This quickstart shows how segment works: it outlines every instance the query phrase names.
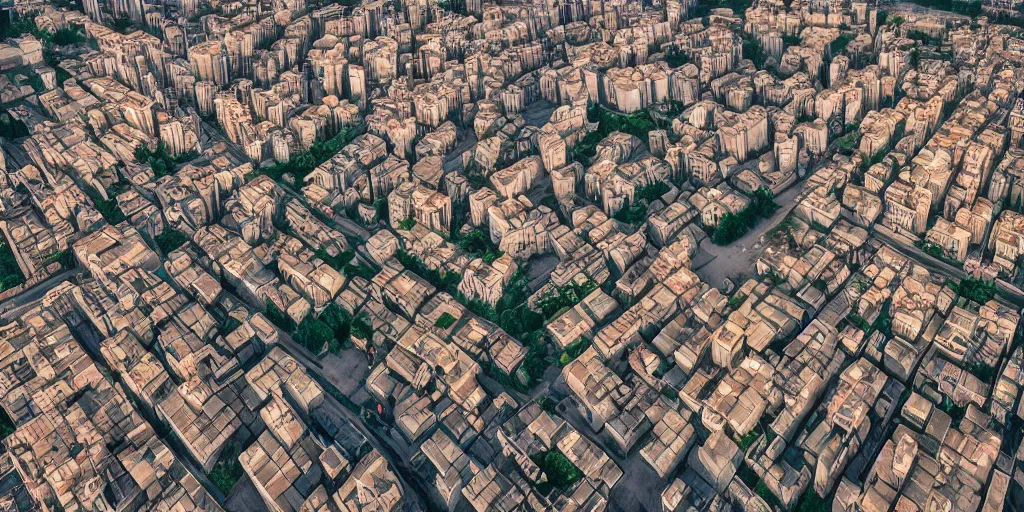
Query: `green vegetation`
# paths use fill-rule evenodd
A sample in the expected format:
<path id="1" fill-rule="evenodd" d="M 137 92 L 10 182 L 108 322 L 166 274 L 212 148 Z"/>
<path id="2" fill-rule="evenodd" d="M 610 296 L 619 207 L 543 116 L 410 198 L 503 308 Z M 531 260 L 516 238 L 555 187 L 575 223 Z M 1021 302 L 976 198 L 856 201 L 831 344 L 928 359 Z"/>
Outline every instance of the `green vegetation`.
<path id="1" fill-rule="evenodd" d="M 762 69 L 766 55 L 759 41 L 744 37 L 742 41 L 742 58 L 751 60 L 757 69 Z"/>
<path id="2" fill-rule="evenodd" d="M 40 42 L 43 47 L 44 62 L 55 70 L 57 83 L 61 84 L 70 76 L 68 72 L 59 66 L 60 58 L 54 46 L 61 46 L 81 43 L 85 41 L 85 36 L 80 30 L 71 28 L 58 29 L 53 34 L 40 30 L 35 26 L 32 15 L 19 16 L 15 21 L 8 22 L 6 17 L 0 17 L 0 38 L 19 37 L 28 34 L 34 35 Z M 30 70 L 28 74 L 32 86 L 38 93 L 43 90 L 41 78 Z"/>
<path id="3" fill-rule="evenodd" d="M 917 246 L 926 254 L 934 258 L 943 259 L 945 255 L 942 250 L 942 246 L 930 241 L 924 240 L 922 241 L 914 242 L 913 245 Z"/>
<path id="4" fill-rule="evenodd" d="M 915 46 L 910 53 L 910 64 L 912 68 L 917 68 L 920 60 L 920 50 Z"/>
<path id="5" fill-rule="evenodd" d="M 950 287 L 960 295 L 960 296 L 981 304 L 986 303 L 994 297 L 996 291 L 996 287 L 994 283 L 983 280 L 968 278 L 962 280 L 958 283 L 950 282 Z"/>
<path id="6" fill-rule="evenodd" d="M 743 461 L 737 469 L 736 476 L 747 486 L 752 489 L 757 485 L 759 478 L 755 472 Z"/>
<path id="7" fill-rule="evenodd" d="M 367 340 L 371 340 L 373 336 L 373 329 L 371 324 L 362 316 L 358 316 L 352 320 L 351 327 L 351 334 L 361 339 Z"/>
<path id="8" fill-rule="evenodd" d="M 288 162 L 268 166 L 255 171 L 256 175 L 263 174 L 279 182 L 283 182 L 283 175 L 290 174 L 294 179 L 294 183 L 301 184 L 306 176 L 319 165 L 333 157 L 358 134 L 357 130 L 345 128 L 330 139 L 322 141 L 318 140 L 314 142 L 308 151 L 292 156 Z"/>
<path id="9" fill-rule="evenodd" d="M 614 219 L 626 224 L 637 225 L 647 221 L 647 209 L 646 205 L 638 203 L 631 204 L 627 202 L 624 206 L 613 215 Z"/>
<path id="10" fill-rule="evenodd" d="M 592 341 L 586 337 L 580 337 L 580 338 L 566 347 L 561 355 L 559 359 L 559 366 L 566 366 L 578 357 L 592 345 Z"/>
<path id="11" fill-rule="evenodd" d="M 15 139 L 29 136 L 30 133 L 25 123 L 20 120 L 13 118 L 5 109 L 0 115 L 0 136 L 9 139 Z"/>
<path id="12" fill-rule="evenodd" d="M 732 310 L 736 310 L 740 308 L 746 300 L 748 295 L 740 293 L 733 296 L 728 300 L 727 306 Z"/>
<path id="13" fill-rule="evenodd" d="M 793 512 L 828 512 L 832 510 L 832 504 L 834 500 L 834 492 L 823 498 L 814 491 L 813 486 L 810 485 L 793 508 Z"/>
<path id="14" fill-rule="evenodd" d="M 458 14 L 466 15 L 468 11 L 464 0 L 438 0 L 437 6 L 445 10 Z M 353 1 L 353 5 L 355 5 L 354 0 Z"/>
<path id="15" fill-rule="evenodd" d="M 194 151 L 190 151 L 177 156 L 173 156 L 168 152 L 164 143 L 160 142 L 154 151 L 150 151 L 145 145 L 141 145 L 136 148 L 134 152 L 134 156 L 140 163 L 144 164 L 149 163 L 156 179 L 157 178 L 173 174 L 181 164 L 188 162 L 198 157 L 198 153 Z"/>
<path id="16" fill-rule="evenodd" d="M 563 491 L 582 478 L 582 473 L 566 456 L 556 449 L 554 449 L 543 454 L 539 453 L 530 457 L 537 464 L 547 477 L 547 482 L 537 485 L 537 489 L 542 495 L 546 495 L 553 489 Z"/>
<path id="17" fill-rule="evenodd" d="M 349 263 L 340 270 L 343 274 L 354 277 L 358 276 L 369 281 L 373 279 L 377 274 L 378 270 L 372 266 Z"/>
<path id="18" fill-rule="evenodd" d="M 873 154 L 869 156 L 862 152 L 861 155 L 863 161 L 862 166 L 862 172 L 866 172 L 873 165 L 883 162 L 885 158 L 889 153 L 890 149 L 888 146 L 881 148 Z"/>
<path id="19" fill-rule="evenodd" d="M 695 18 L 707 16 L 711 9 L 724 8 L 728 8 L 732 9 L 733 13 L 742 18 L 745 16 L 745 12 L 752 4 L 752 0 L 712 0 L 707 2 L 703 1 L 699 2 L 692 8 L 690 18 Z"/>
<path id="20" fill-rule="evenodd" d="M 364 339 L 372 339 L 372 328 L 364 317 L 352 318 L 349 313 L 333 302 L 328 304 L 318 316 L 308 314 L 296 327 L 293 321 L 272 304 L 268 302 L 266 316 L 277 326 L 286 332 L 292 335 L 293 339 L 314 355 L 320 354 L 326 347 L 328 352 L 336 354 L 350 342 L 350 337 L 354 335 Z"/>
<path id="21" fill-rule="evenodd" d="M 783 43 L 786 47 L 793 46 L 799 46 L 801 43 L 801 39 L 799 35 L 784 34 L 782 37 Z"/>
<path id="22" fill-rule="evenodd" d="M 239 447 L 235 446 L 226 448 L 212 470 L 209 473 L 209 477 L 212 482 L 225 496 L 228 495 L 235 484 L 242 476 L 243 470 L 238 459 L 239 451 Z"/>
<path id="23" fill-rule="evenodd" d="M 865 335 L 869 335 L 875 331 L 879 331 L 888 338 L 892 338 L 891 325 L 892 320 L 890 310 L 891 300 L 886 300 L 882 305 L 876 318 L 873 322 L 869 324 L 866 319 L 861 316 L 855 303 L 853 309 L 844 320 L 848 323 L 865 332 Z"/>
<path id="24" fill-rule="evenodd" d="M 28 34 L 32 34 L 38 36 L 42 36 L 41 32 L 37 30 L 34 20 L 33 15 L 29 14 L 27 15 L 16 15 L 15 20 L 9 21 L 7 16 L 0 17 L 0 38 L 4 39 L 18 37 Z"/>
<path id="25" fill-rule="evenodd" d="M 4 440 L 16 431 L 16 427 L 13 421 L 5 410 L 0 409 L 0 440 Z"/>
<path id="26" fill-rule="evenodd" d="M 435 321 L 434 326 L 442 330 L 447 329 L 455 323 L 457 319 L 452 315 L 446 312 L 445 312 Z"/>
<path id="27" fill-rule="evenodd" d="M 762 480 L 757 483 L 753 490 L 760 497 L 774 510 L 786 510 L 782 503 Z"/>
<path id="28" fill-rule="evenodd" d="M 514 273 L 502 296 L 494 307 L 488 305 L 478 300 L 469 300 L 459 292 L 455 297 L 477 315 L 496 323 L 509 334 L 517 338 L 543 327 L 543 319 L 540 313 L 534 311 L 527 306 L 527 300 L 530 294 L 524 265 Z"/>
<path id="29" fill-rule="evenodd" d="M 762 427 L 758 424 L 751 431 L 735 440 L 743 453 L 763 434 Z"/>
<path id="30" fill-rule="evenodd" d="M 470 172 L 466 174 L 467 180 L 471 188 L 475 189 L 479 189 L 486 188 L 490 183 L 489 178 L 484 174 L 477 172 Z"/>
<path id="31" fill-rule="evenodd" d="M 665 53 L 664 61 L 668 64 L 670 68 L 677 68 L 684 65 L 690 61 L 689 56 L 684 52 L 677 48 L 673 47 Z"/>
<path id="32" fill-rule="evenodd" d="M 658 181 L 654 183 L 637 188 L 634 193 L 634 197 L 632 202 L 625 205 L 613 215 L 613 218 L 626 224 L 635 225 L 646 222 L 647 218 L 647 205 L 660 197 L 669 191 L 671 187 L 666 183 Z"/>
<path id="33" fill-rule="evenodd" d="M 954 426 L 958 426 L 961 420 L 965 415 L 967 407 L 965 406 L 960 406 L 956 404 L 947 396 L 943 395 L 942 401 L 938 406 L 938 408 L 947 414 L 952 418 Z"/>
<path id="34" fill-rule="evenodd" d="M 920 249 L 926 254 L 958 268 L 963 266 L 961 262 L 947 256 L 944 249 L 939 245 L 933 242 L 926 240 L 915 240 L 914 245 Z"/>
<path id="35" fill-rule="evenodd" d="M 511 336 L 519 340 L 528 350 L 521 369 L 528 384 L 523 384 L 519 381 L 502 376 L 498 368 L 491 366 L 491 373 L 501 382 L 522 392 L 528 391 L 542 375 L 548 364 L 546 360 L 547 352 L 547 344 L 544 340 L 544 319 L 542 314 L 528 307 L 527 302 L 531 294 L 528 284 L 528 268 L 525 264 L 513 274 L 502 296 L 494 307 L 477 300 L 469 300 L 462 294 L 457 292 L 454 296 L 473 313 L 495 323 Z"/>
<path id="36" fill-rule="evenodd" d="M 26 278 L 22 273 L 16 259 L 12 249 L 4 239 L 0 236 L 0 292 L 8 290 L 24 283 Z"/>
<path id="37" fill-rule="evenodd" d="M 406 218 L 398 222 L 398 229 L 407 231 L 412 229 L 416 224 L 415 219 L 411 218 Z"/>
<path id="38" fill-rule="evenodd" d="M 387 202 L 386 198 L 382 197 L 374 201 L 372 205 L 376 211 L 376 220 L 382 220 L 386 223 L 389 223 L 389 214 Z"/>
<path id="39" fill-rule="evenodd" d="M 30 85 L 36 93 L 42 93 L 46 91 L 46 88 L 40 75 L 33 69 L 27 66 L 19 66 L 8 71 L 8 75 L 15 79 L 15 82 L 19 85 Z M 18 75 L 23 75 L 25 79 L 18 78 Z"/>
<path id="40" fill-rule="evenodd" d="M 324 322 L 309 314 L 300 322 L 293 337 L 297 342 L 314 355 L 319 354 L 333 337 L 333 330 Z"/>
<path id="41" fill-rule="evenodd" d="M 242 325 L 242 322 L 236 318 L 229 315 L 225 320 L 221 326 L 219 330 L 221 335 L 225 336 L 231 333 Z"/>
<path id="42" fill-rule="evenodd" d="M 774 200 L 772 192 L 764 186 L 753 192 L 750 196 L 751 203 L 738 213 L 727 212 L 721 217 L 718 225 L 711 235 L 711 241 L 717 245 L 728 245 L 745 235 L 757 222 L 761 218 L 768 218 L 778 209 L 779 205 Z"/>
<path id="43" fill-rule="evenodd" d="M 86 41 L 85 35 L 79 30 L 71 28 L 64 28 L 56 30 L 53 34 L 46 33 L 41 39 L 45 42 L 48 42 L 60 46 L 79 44 Z"/>
<path id="44" fill-rule="evenodd" d="M 314 250 L 314 255 L 339 272 L 345 273 L 355 255 L 354 251 L 342 251 L 335 255 L 330 255 L 326 250 L 317 248 L 319 249 Z"/>
<path id="45" fill-rule="evenodd" d="M 128 185 L 122 182 L 116 184 L 106 191 L 109 199 L 104 200 L 95 190 L 90 187 L 84 187 L 87 195 L 92 199 L 97 210 L 108 223 L 114 225 L 118 224 L 126 219 L 116 200 L 117 195 L 127 190 Z"/>
<path id="46" fill-rule="evenodd" d="M 871 329 L 871 325 L 862 317 L 859 314 L 851 312 L 846 318 L 848 322 L 866 333 L 869 333 Z"/>
<path id="47" fill-rule="evenodd" d="M 836 39 L 831 42 L 829 47 L 831 55 L 835 56 L 844 51 L 846 47 L 855 37 L 851 34 L 840 34 Z"/>
<path id="48" fill-rule="evenodd" d="M 335 303 L 330 303 L 319 316 L 319 320 L 328 326 L 331 330 L 333 335 L 332 339 L 328 341 L 328 348 L 331 353 L 337 353 L 350 339 L 350 335 L 355 331 L 359 334 L 362 339 L 368 339 L 372 337 L 372 328 L 370 333 L 367 335 L 363 327 L 367 325 L 363 318 L 352 319 L 348 312 L 343 309 Z"/>
<path id="49" fill-rule="evenodd" d="M 542 410 L 550 414 L 554 414 L 557 406 L 557 402 L 548 396 L 543 396 L 538 399 L 538 403 Z"/>
<path id="50" fill-rule="evenodd" d="M 649 203 L 661 198 L 665 194 L 671 190 L 670 185 L 662 181 L 658 181 L 653 183 L 636 188 L 634 192 L 634 197 L 638 200 L 645 201 Z"/>
<path id="51" fill-rule="evenodd" d="M 966 1 L 960 0 L 910 0 L 912 3 L 930 8 L 954 12 L 972 17 L 976 17 L 982 14 L 982 2 L 979 0 Z"/>
<path id="52" fill-rule="evenodd" d="M 561 287 L 559 287 L 539 298 L 536 302 L 536 306 L 540 311 L 542 316 L 546 319 L 551 319 L 568 309 L 573 307 L 578 304 L 588 295 L 592 292 L 597 289 L 598 285 L 594 281 L 588 280 L 581 284 L 573 282 Z"/>
<path id="53" fill-rule="evenodd" d="M 543 340 L 544 319 L 542 314 L 528 307 L 527 302 L 531 293 L 528 286 L 527 267 L 523 266 L 513 274 L 501 298 L 494 307 L 478 299 L 470 300 L 457 289 L 462 276 L 454 272 L 448 272 L 442 275 L 439 271 L 429 268 L 418 258 L 402 250 L 396 252 L 395 257 L 404 267 L 427 281 L 438 289 L 446 291 L 473 313 L 496 324 L 511 336 L 523 343 L 527 350 L 527 354 L 521 367 L 528 384 L 524 384 L 508 375 L 493 365 L 487 365 L 488 372 L 499 382 L 522 392 L 528 391 L 542 374 L 546 368 L 547 345 Z"/>
<path id="54" fill-rule="evenodd" d="M 479 257 L 486 263 L 491 263 L 504 254 L 490 238 L 486 231 L 479 229 L 475 229 L 464 234 L 460 234 L 453 228 L 452 240 L 456 245 L 470 257 Z"/>
<path id="55" fill-rule="evenodd" d="M 997 369 L 983 362 L 976 362 L 967 366 L 967 371 L 985 383 L 993 383 L 997 375 Z"/>
<path id="56" fill-rule="evenodd" d="M 635 136 L 643 141 L 647 141 L 649 132 L 656 129 L 656 125 L 647 110 L 629 114 L 621 114 L 610 111 L 596 104 L 591 104 L 586 111 L 589 122 L 599 122 L 598 129 L 588 134 L 571 149 L 574 160 L 586 163 L 596 154 L 596 145 L 611 133 L 617 131 L 630 134 Z"/>
<path id="57" fill-rule="evenodd" d="M 426 280 L 439 290 L 443 290 L 454 296 L 458 293 L 457 287 L 461 279 L 461 275 L 455 272 L 448 272 L 443 275 L 437 270 L 428 268 L 420 259 L 415 256 L 411 255 L 403 250 L 399 250 L 395 254 L 396 259 L 407 269 Z"/>
<path id="58" fill-rule="evenodd" d="M 155 237 L 155 242 L 159 248 L 165 255 L 177 249 L 189 241 L 189 237 L 183 233 L 175 229 L 165 226 L 163 232 Z"/>
<path id="59" fill-rule="evenodd" d="M 69 248 L 61 251 L 57 251 L 47 256 L 42 262 L 44 266 L 48 266 L 54 263 L 59 263 L 63 269 L 70 269 L 75 267 L 75 261 L 73 252 Z"/>
<path id="60" fill-rule="evenodd" d="M 848 156 L 852 156 L 858 150 L 861 134 L 856 128 L 852 130 L 847 130 L 847 133 L 835 141 L 837 151 L 841 154 Z"/>
<path id="61" fill-rule="evenodd" d="M 295 323 L 288 315 L 283 312 L 274 304 L 268 300 L 266 303 L 266 310 L 265 314 L 270 321 L 276 326 L 287 333 L 292 333 L 295 329 Z"/>
<path id="62" fill-rule="evenodd" d="M 113 20 L 110 26 L 113 30 L 123 34 L 129 34 L 141 30 L 145 30 L 145 26 L 127 17 L 122 17 Z"/>
<path id="63" fill-rule="evenodd" d="M 922 31 L 918 30 L 912 30 L 907 33 L 907 38 L 917 41 L 927 45 L 940 45 L 942 41 L 940 37 L 934 37 Z"/>

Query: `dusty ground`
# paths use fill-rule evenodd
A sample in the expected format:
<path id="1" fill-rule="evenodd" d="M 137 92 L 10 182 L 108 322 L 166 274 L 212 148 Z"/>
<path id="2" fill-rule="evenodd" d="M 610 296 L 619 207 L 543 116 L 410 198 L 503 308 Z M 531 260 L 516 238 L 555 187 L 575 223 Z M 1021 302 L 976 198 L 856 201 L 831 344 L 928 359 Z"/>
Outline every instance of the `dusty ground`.
<path id="1" fill-rule="evenodd" d="M 551 115 L 558 106 L 544 100 L 539 100 L 530 104 L 522 114 L 527 125 L 530 126 L 541 127 L 549 121 Z"/>
<path id="2" fill-rule="evenodd" d="M 639 453 L 639 449 L 635 449 L 634 453 L 619 465 L 625 475 L 611 490 L 608 511 L 613 512 L 658 512 L 662 511 L 661 502 L 661 492 L 667 484 L 642 458 Z M 678 466 L 681 470 L 685 465 L 685 461 Z"/>
<path id="3" fill-rule="evenodd" d="M 701 251 L 711 256 L 712 260 L 695 270 L 704 282 L 717 287 L 721 286 L 725 278 L 748 277 L 754 275 L 754 264 L 760 253 L 760 246 L 758 242 L 762 234 L 772 229 L 786 217 L 796 205 L 795 201 L 802 188 L 802 183 L 797 184 L 782 192 L 775 200 L 781 207 L 770 219 L 760 221 L 754 228 L 741 238 L 728 246 L 718 246 L 711 242 L 710 238 L 705 239 L 700 246 Z M 706 261 L 706 256 L 699 255 L 694 259 L 699 262 Z"/>
<path id="4" fill-rule="evenodd" d="M 536 291 L 550 279 L 550 275 L 559 261 L 555 254 L 549 253 L 532 259 L 528 274 L 529 282 L 529 287 L 532 291 Z"/>
<path id="5" fill-rule="evenodd" d="M 339 355 L 329 354 L 322 358 L 323 374 L 336 388 L 358 405 L 370 398 L 363 386 L 365 379 L 369 372 L 368 364 L 366 356 L 362 351 L 354 348 L 349 348 L 341 351 Z"/>

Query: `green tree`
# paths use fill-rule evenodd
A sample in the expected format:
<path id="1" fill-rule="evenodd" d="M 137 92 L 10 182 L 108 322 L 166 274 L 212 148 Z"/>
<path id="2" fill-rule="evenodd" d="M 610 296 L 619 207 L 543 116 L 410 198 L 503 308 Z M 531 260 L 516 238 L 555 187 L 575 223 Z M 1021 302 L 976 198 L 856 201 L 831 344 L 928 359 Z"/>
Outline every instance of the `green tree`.
<path id="1" fill-rule="evenodd" d="M 299 324 L 294 337 L 302 346 L 314 354 L 318 354 L 334 337 L 334 332 L 328 324 L 321 320 L 313 317 L 313 315 L 307 315 Z"/>
<path id="2" fill-rule="evenodd" d="M 668 64 L 670 68 L 677 68 L 684 65 L 690 61 L 689 56 L 679 48 L 673 47 L 665 53 L 664 61 Z"/>
<path id="3" fill-rule="evenodd" d="M 16 426 L 6 411 L 0 408 L 0 440 L 6 439 L 8 437 L 16 431 Z"/>
<path id="4" fill-rule="evenodd" d="M 434 325 L 438 328 L 443 330 L 449 328 L 456 322 L 456 318 L 452 315 L 446 312 L 445 312 L 437 319 Z"/>
<path id="5" fill-rule="evenodd" d="M 542 470 L 547 477 L 547 486 L 563 491 L 582 478 L 582 473 L 566 456 L 556 449 L 541 454 L 537 454 L 532 457 L 534 461 Z"/>
<path id="6" fill-rule="evenodd" d="M 759 41 L 745 38 L 742 42 L 742 58 L 751 60 L 757 69 L 762 69 L 765 58 L 765 53 Z"/>
<path id="7" fill-rule="evenodd" d="M 0 292 L 19 286 L 25 282 L 25 277 L 22 273 L 10 245 L 0 236 Z"/>
<path id="8" fill-rule="evenodd" d="M 239 449 L 235 446 L 231 446 L 223 451 L 219 459 L 213 468 L 209 473 L 210 480 L 224 495 L 228 495 L 235 484 L 241 477 L 244 472 L 238 459 Z"/>
<path id="9" fill-rule="evenodd" d="M 717 226 L 711 236 L 711 241 L 717 245 L 727 245 L 742 237 L 756 224 L 759 218 L 767 218 L 776 212 L 779 206 L 774 201 L 772 192 L 765 187 L 761 187 L 750 194 L 750 204 L 738 213 L 727 212 L 720 218 Z"/>
<path id="10" fill-rule="evenodd" d="M 167 254 L 179 248 L 187 242 L 189 241 L 189 237 L 183 233 L 170 227 L 165 227 L 162 233 L 154 238 L 157 245 L 164 254 Z"/>
<path id="11" fill-rule="evenodd" d="M 996 292 L 996 287 L 994 283 L 988 281 L 968 278 L 962 280 L 958 283 L 951 285 L 951 288 L 958 292 L 960 296 L 981 304 L 984 304 L 993 298 Z"/>
<path id="12" fill-rule="evenodd" d="M 268 300 L 266 303 L 266 317 L 276 326 L 287 333 L 292 333 L 295 329 L 295 323 L 288 315 L 283 312 L 272 302 Z"/>
<path id="13" fill-rule="evenodd" d="M 491 240 L 489 235 L 483 229 L 474 229 L 464 234 L 460 234 L 453 230 L 452 238 L 458 247 L 471 257 L 479 257 L 486 263 L 491 263 L 504 254 Z"/>

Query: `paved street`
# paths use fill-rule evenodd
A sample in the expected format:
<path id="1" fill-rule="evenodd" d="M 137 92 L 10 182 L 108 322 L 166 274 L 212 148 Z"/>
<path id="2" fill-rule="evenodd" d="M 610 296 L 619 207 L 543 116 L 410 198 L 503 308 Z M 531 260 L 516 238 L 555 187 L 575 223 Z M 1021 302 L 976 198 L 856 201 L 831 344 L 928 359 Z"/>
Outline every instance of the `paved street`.
<path id="1" fill-rule="evenodd" d="M 721 286 L 726 278 L 732 278 L 737 285 L 742 284 L 735 279 L 740 276 L 751 277 L 755 274 L 754 264 L 760 253 L 760 239 L 763 234 L 771 230 L 783 220 L 797 204 L 796 199 L 802 190 L 802 182 L 798 182 L 778 196 L 775 200 L 781 207 L 770 218 L 759 221 L 757 225 L 741 238 L 726 246 L 720 246 L 713 243 L 709 237 L 702 241 L 700 248 L 714 258 L 702 267 L 695 270 L 702 280 L 714 286 Z"/>

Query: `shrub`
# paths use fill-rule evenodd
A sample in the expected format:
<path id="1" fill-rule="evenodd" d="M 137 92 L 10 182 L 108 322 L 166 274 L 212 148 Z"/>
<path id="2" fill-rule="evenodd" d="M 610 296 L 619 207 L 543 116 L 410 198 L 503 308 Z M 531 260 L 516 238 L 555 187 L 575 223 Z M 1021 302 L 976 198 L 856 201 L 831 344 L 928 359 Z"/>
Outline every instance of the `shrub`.
<path id="1" fill-rule="evenodd" d="M 491 263 L 504 254 L 491 240 L 488 234 L 484 231 L 480 229 L 475 229 L 463 234 L 459 234 L 456 229 L 452 229 L 452 238 L 454 243 L 470 257 L 479 257 L 486 263 Z"/>
<path id="2" fill-rule="evenodd" d="M 327 344 L 334 336 L 334 332 L 328 324 L 316 318 L 311 315 L 307 315 L 300 323 L 295 333 L 294 339 L 313 354 L 319 354 Z"/>
<path id="3" fill-rule="evenodd" d="M 556 449 L 542 454 L 539 453 L 531 456 L 534 461 L 541 469 L 547 477 L 546 485 L 547 489 L 538 486 L 539 489 L 548 490 L 552 488 L 560 490 L 566 490 L 582 477 L 580 470 L 563 454 Z"/>
<path id="4" fill-rule="evenodd" d="M 210 472 L 209 475 L 211 481 L 225 496 L 228 495 L 235 484 L 242 476 L 243 470 L 236 454 L 232 453 L 225 453 Z"/>
<path id="5" fill-rule="evenodd" d="M 159 248 L 165 255 L 177 249 L 190 240 L 184 233 L 169 227 L 165 227 L 162 233 L 155 237 L 155 242 Z"/>
<path id="6" fill-rule="evenodd" d="M 951 286 L 961 296 L 980 304 L 984 304 L 993 298 L 996 291 L 996 287 L 994 283 L 982 280 L 968 278 L 962 280 L 958 283 Z"/>
<path id="7" fill-rule="evenodd" d="M 449 313 L 445 312 L 438 318 L 434 325 L 441 329 L 446 329 L 452 326 L 456 322 L 456 318 Z"/>
<path id="8" fill-rule="evenodd" d="M 770 217 L 780 206 L 774 202 L 772 191 L 764 187 L 760 187 L 750 194 L 751 202 L 747 207 L 736 213 L 728 212 L 721 217 L 717 226 L 711 236 L 711 241 L 717 245 L 727 245 L 737 240 L 747 233 L 756 224 L 758 219 Z"/>
<path id="9" fill-rule="evenodd" d="M 559 365 L 564 367 L 570 363 L 578 357 L 592 345 L 592 341 L 586 337 L 580 337 L 579 339 L 566 347 L 559 359 Z"/>
<path id="10" fill-rule="evenodd" d="M 266 317 L 276 326 L 287 333 L 292 333 L 295 329 L 295 323 L 290 317 L 279 309 L 275 304 L 268 300 L 266 303 Z"/>

